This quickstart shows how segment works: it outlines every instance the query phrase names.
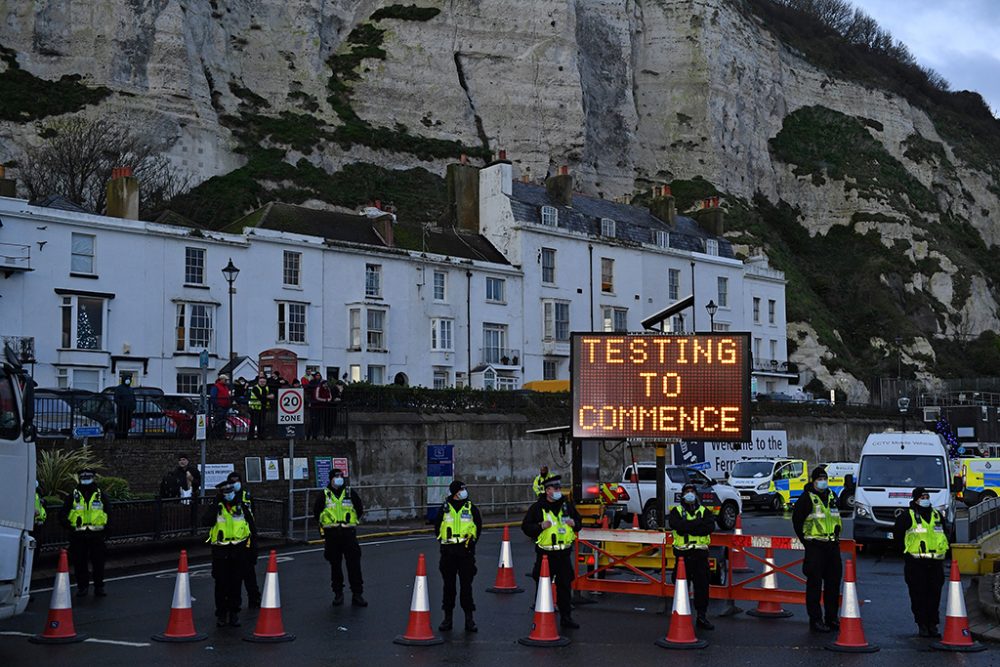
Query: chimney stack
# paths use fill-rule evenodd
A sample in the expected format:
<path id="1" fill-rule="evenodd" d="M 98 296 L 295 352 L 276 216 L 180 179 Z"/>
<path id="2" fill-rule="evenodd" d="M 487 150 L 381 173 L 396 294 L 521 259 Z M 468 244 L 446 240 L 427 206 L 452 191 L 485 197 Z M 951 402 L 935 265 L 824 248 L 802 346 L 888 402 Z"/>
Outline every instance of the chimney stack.
<path id="1" fill-rule="evenodd" d="M 545 182 L 546 187 L 549 197 L 554 200 L 557 204 L 568 206 L 572 206 L 573 178 L 567 166 L 561 166 L 556 175 L 548 177 Z"/>
<path id="2" fill-rule="evenodd" d="M 722 236 L 724 231 L 724 211 L 720 205 L 720 199 L 717 195 L 706 199 L 700 202 L 700 208 L 692 215 L 700 227 L 708 233 L 715 236 Z"/>
<path id="3" fill-rule="evenodd" d="M 665 222 L 673 228 L 676 224 L 676 211 L 675 200 L 671 193 L 670 186 L 653 186 L 653 196 L 647 208 L 653 216 Z"/>
<path id="4" fill-rule="evenodd" d="M 6 178 L 5 169 L 4 165 L 0 164 L 0 197 L 16 198 L 16 181 L 11 178 Z"/>
<path id="5" fill-rule="evenodd" d="M 388 247 L 394 247 L 394 216 L 390 214 L 384 214 L 375 220 L 377 230 Z"/>
<path id="6" fill-rule="evenodd" d="M 479 233 L 479 168 L 468 163 L 467 156 L 462 155 L 459 163 L 448 164 L 446 172 L 446 184 L 449 207 L 448 217 L 451 224 L 475 233 Z"/>
<path id="7" fill-rule="evenodd" d="M 112 170 L 112 177 L 107 187 L 107 209 L 106 214 L 110 217 L 115 217 L 125 219 L 138 220 L 139 214 L 139 182 L 133 175 L 131 167 L 119 167 Z"/>

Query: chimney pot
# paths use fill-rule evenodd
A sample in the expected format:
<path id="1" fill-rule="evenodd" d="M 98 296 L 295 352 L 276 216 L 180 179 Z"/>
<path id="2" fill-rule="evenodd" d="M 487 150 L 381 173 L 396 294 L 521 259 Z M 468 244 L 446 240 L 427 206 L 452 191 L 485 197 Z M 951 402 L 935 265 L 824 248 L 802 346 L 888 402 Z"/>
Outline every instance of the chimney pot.
<path id="1" fill-rule="evenodd" d="M 504 149 L 500 149 L 498 153 L 498 159 L 501 160 L 507 160 L 507 151 Z"/>
<path id="2" fill-rule="evenodd" d="M 464 165 L 468 163 L 468 157 L 466 154 L 462 153 L 460 156 L 460 163 Z"/>
<path id="3" fill-rule="evenodd" d="M 669 185 L 665 185 L 661 187 L 661 192 L 662 196 L 672 196 L 672 191 L 670 186 Z"/>
<path id="4" fill-rule="evenodd" d="M 382 204 L 380 200 L 375 200 L 374 205 L 375 208 L 381 210 L 382 208 Z"/>
<path id="5" fill-rule="evenodd" d="M 0 179 L 5 178 L 5 166 L 1 164 L 0 165 Z"/>
<path id="6" fill-rule="evenodd" d="M 568 175 L 569 171 L 567 166 L 561 166 L 559 169 L 559 175 L 564 176 Z"/>

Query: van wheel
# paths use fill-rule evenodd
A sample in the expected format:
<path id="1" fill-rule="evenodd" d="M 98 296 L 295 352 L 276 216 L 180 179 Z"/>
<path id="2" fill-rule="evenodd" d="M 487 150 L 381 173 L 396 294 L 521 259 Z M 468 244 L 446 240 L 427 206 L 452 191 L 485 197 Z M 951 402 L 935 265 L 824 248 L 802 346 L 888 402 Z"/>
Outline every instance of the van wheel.
<path id="1" fill-rule="evenodd" d="M 658 530 L 661 526 L 661 522 L 655 499 L 651 499 L 646 504 L 640 517 L 640 525 L 643 529 L 650 530 Z"/>
<path id="2" fill-rule="evenodd" d="M 839 499 L 838 506 L 840 510 L 848 512 L 853 512 L 853 510 L 855 503 L 854 493 L 845 490 L 841 495 Z"/>
<path id="3" fill-rule="evenodd" d="M 721 530 L 728 531 L 735 528 L 739 509 L 735 502 L 731 501 L 727 501 L 723 503 L 717 518 L 717 524 Z"/>
<path id="4" fill-rule="evenodd" d="M 770 510 L 777 512 L 782 512 L 784 508 L 784 502 L 782 496 L 779 494 L 775 494 L 772 498 L 770 502 Z"/>

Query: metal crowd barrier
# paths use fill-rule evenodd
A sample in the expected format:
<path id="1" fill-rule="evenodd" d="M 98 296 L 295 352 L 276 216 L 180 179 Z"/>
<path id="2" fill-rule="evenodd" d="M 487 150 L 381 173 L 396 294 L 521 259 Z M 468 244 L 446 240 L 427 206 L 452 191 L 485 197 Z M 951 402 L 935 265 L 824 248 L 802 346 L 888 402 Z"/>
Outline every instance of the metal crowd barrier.
<path id="1" fill-rule="evenodd" d="M 980 502 L 968 509 L 968 536 L 965 542 L 973 542 L 1000 530 L 1000 497 L 993 497 Z"/>

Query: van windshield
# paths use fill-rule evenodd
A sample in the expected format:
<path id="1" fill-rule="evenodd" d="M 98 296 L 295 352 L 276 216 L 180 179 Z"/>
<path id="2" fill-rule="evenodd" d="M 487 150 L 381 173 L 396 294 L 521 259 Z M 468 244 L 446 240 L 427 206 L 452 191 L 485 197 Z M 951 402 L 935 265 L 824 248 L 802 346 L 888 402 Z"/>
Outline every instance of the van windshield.
<path id="1" fill-rule="evenodd" d="M 862 486 L 889 487 L 904 487 L 909 488 L 920 486 L 931 489 L 940 489 L 947 488 L 946 467 L 943 457 L 894 454 L 886 455 L 867 455 L 862 458 L 858 484 Z"/>
<path id="2" fill-rule="evenodd" d="M 768 477 L 772 474 L 773 462 L 767 461 L 740 461 L 735 464 L 731 473 L 731 477 L 742 478 L 759 478 Z"/>

